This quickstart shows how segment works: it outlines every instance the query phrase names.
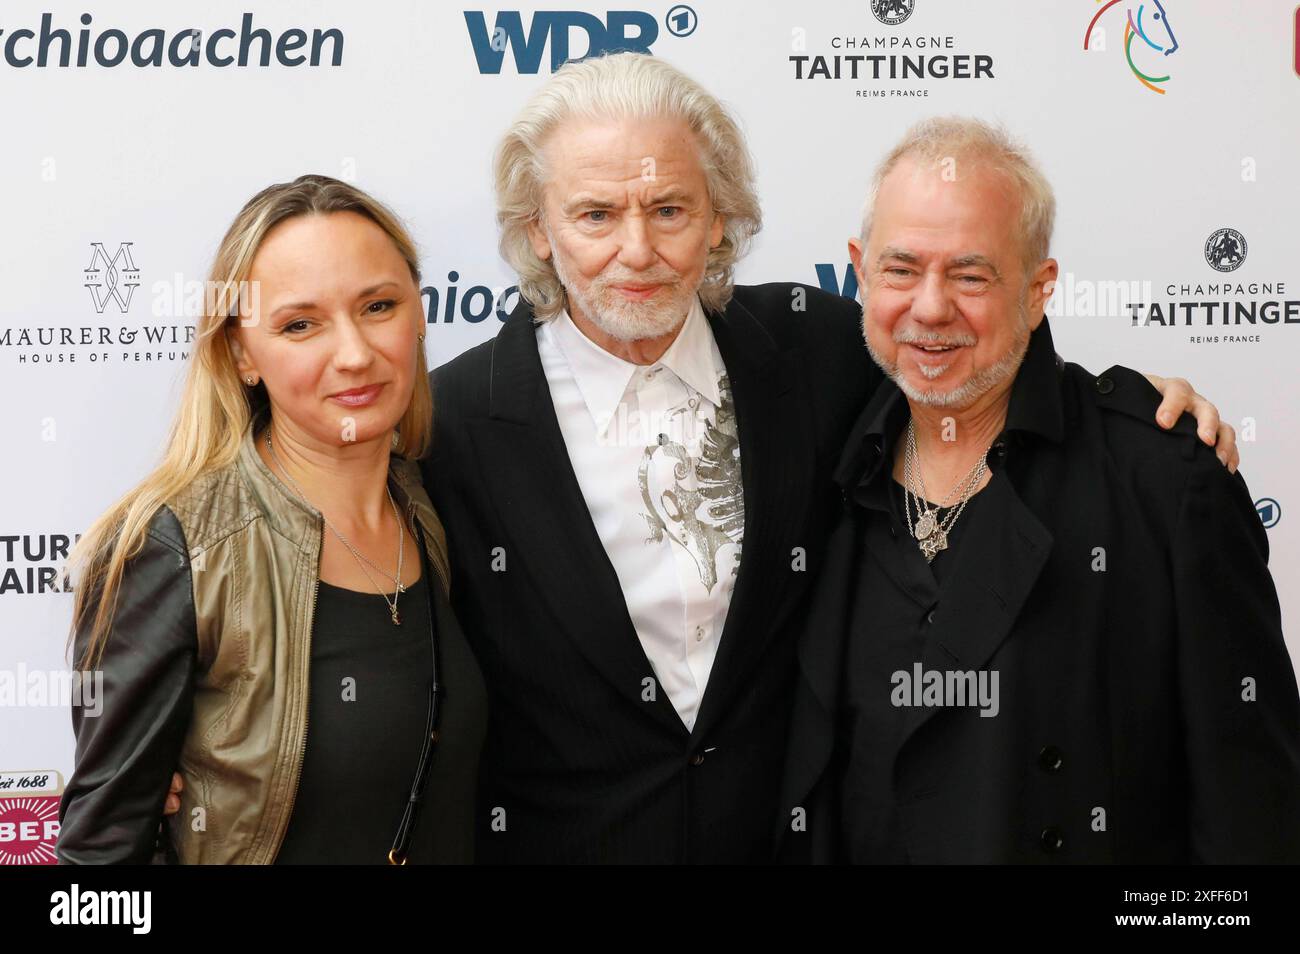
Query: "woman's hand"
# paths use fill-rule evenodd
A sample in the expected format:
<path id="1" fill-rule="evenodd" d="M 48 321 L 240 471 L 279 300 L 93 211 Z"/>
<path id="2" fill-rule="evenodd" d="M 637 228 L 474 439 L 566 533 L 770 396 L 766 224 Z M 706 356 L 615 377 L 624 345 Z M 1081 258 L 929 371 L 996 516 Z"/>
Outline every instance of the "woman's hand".
<path id="1" fill-rule="evenodd" d="M 164 810 L 164 815 L 171 815 L 177 813 L 180 808 L 180 793 L 183 789 L 183 779 L 179 773 L 173 773 L 171 784 L 165 801 Z"/>

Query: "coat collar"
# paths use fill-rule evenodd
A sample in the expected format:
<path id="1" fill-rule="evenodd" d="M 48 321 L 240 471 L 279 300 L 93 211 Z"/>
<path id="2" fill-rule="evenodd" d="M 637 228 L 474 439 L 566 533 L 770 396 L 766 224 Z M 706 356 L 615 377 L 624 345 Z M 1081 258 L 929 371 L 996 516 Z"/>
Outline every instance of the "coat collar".
<path id="1" fill-rule="evenodd" d="M 1059 377 L 1064 362 L 1055 351 L 1048 320 L 1045 315 L 1038 327 L 1031 335 L 1029 345 L 1013 384 L 1003 434 L 1030 435 L 1060 444 L 1064 436 L 1064 411 Z M 835 482 L 846 490 L 870 482 L 884 463 L 893 459 L 893 445 L 908 417 L 908 402 L 893 380 L 886 379 L 877 390 L 854 426 L 834 474 Z"/>

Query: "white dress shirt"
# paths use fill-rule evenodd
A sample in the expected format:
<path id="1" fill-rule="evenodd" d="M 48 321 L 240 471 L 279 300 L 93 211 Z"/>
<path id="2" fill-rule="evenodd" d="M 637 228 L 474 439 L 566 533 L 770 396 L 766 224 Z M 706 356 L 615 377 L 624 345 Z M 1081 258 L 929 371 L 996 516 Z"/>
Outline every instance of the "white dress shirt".
<path id="1" fill-rule="evenodd" d="M 698 298 L 677 337 L 657 363 L 643 367 L 614 356 L 586 337 L 565 312 L 537 328 L 539 352 L 558 420 L 578 482 L 599 537 L 619 579 L 632 622 L 657 679 L 689 731 L 693 726 L 720 640 L 739 566 L 744 516 L 737 426 L 725 366 Z"/>

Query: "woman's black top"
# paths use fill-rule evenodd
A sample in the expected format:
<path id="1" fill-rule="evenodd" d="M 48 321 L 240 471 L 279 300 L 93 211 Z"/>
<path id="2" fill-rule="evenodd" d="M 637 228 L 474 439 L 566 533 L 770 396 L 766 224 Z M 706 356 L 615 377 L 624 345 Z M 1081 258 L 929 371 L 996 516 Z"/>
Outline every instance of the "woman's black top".
<path id="1" fill-rule="evenodd" d="M 276 859 L 277 864 L 385 864 L 409 795 L 424 740 L 433 663 L 427 588 L 432 587 L 437 619 L 439 680 L 444 690 L 440 705 L 439 736 L 408 857 L 410 863 L 473 863 L 475 794 L 479 754 L 486 727 L 486 693 L 480 671 L 423 552 L 421 578 L 398 597 L 401 625 L 394 625 L 385 598 L 377 592 L 364 593 L 320 582 L 312 631 L 309 706 L 305 755 L 289 828 Z"/>

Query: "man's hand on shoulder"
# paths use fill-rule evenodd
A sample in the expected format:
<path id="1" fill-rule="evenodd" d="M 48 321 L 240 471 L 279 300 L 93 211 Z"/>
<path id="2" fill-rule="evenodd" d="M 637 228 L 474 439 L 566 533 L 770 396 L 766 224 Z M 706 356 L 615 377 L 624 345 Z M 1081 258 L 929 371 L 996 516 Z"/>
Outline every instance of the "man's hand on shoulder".
<path id="1" fill-rule="evenodd" d="M 1151 374 L 1143 375 L 1162 396 L 1162 401 L 1156 413 L 1157 422 L 1162 428 L 1171 429 L 1182 413 L 1189 412 L 1196 419 L 1198 436 L 1207 445 L 1213 447 L 1220 462 L 1226 466 L 1230 473 L 1236 473 L 1240 463 L 1234 428 L 1221 420 L 1218 410 L 1208 399 L 1197 393 L 1186 379 L 1178 377 L 1167 378 Z"/>

